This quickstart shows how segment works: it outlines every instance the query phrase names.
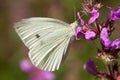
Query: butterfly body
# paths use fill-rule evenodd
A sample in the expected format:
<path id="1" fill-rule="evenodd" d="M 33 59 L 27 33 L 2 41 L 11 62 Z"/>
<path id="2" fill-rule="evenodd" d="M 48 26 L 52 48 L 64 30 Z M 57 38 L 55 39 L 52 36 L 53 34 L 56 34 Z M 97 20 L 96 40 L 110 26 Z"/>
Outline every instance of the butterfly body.
<path id="1" fill-rule="evenodd" d="M 30 50 L 28 54 L 30 59 L 34 65 L 45 70 L 52 71 L 57 70 L 59 67 L 63 57 L 66 55 L 67 49 L 69 44 L 73 38 L 75 34 L 75 27 L 77 26 L 77 22 L 71 23 L 73 24 L 68 24 L 64 22 L 57 19 L 49 18 L 44 18 L 40 17 L 38 18 L 34 18 L 24 19 L 19 22 L 16 23 L 15 26 L 14 25 L 16 31 L 22 40 L 23 42 L 28 48 Z"/>

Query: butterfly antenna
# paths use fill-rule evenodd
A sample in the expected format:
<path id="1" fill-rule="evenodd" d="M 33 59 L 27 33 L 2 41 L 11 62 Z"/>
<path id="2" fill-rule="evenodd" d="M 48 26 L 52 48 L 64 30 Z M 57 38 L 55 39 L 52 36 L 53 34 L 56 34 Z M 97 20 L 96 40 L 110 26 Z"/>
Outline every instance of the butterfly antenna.
<path id="1" fill-rule="evenodd" d="M 77 16 L 76 7 L 74 5 L 74 18 L 76 22 L 77 19 L 76 14 Z"/>
<path id="2" fill-rule="evenodd" d="M 75 4 L 76 6 L 76 1 L 73 8 L 74 8 L 74 17 L 75 21 L 76 21 L 80 20 L 77 18 L 77 12 Z"/>

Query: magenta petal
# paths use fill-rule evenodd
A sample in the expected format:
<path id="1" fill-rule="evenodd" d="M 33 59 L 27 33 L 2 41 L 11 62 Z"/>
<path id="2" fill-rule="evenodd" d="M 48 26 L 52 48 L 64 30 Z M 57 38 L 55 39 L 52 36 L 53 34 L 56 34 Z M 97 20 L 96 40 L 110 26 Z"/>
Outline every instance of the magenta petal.
<path id="1" fill-rule="evenodd" d="M 86 31 L 85 35 L 85 39 L 90 40 L 96 37 L 96 33 L 92 31 L 88 30 L 89 31 Z"/>
<path id="2" fill-rule="evenodd" d="M 116 15 L 115 11 L 113 10 L 111 10 L 110 15 L 111 20 L 114 20 L 112 21 L 119 19 Z"/>
<path id="3" fill-rule="evenodd" d="M 78 39 L 79 39 L 82 33 L 81 32 L 82 28 L 79 26 L 77 26 L 75 35 L 77 40 Z"/>
<path id="4" fill-rule="evenodd" d="M 41 71 L 41 74 L 42 80 L 54 80 L 55 79 L 55 75 L 51 72 L 47 71 Z"/>
<path id="5" fill-rule="evenodd" d="M 97 71 L 96 66 L 93 60 L 91 59 L 89 59 L 85 65 L 84 63 L 84 69 L 89 73 L 95 75 L 97 74 Z"/>
<path id="6" fill-rule="evenodd" d="M 120 49 L 120 38 L 119 38 L 115 40 L 114 40 L 111 45 L 112 48 L 115 49 Z"/>
<path id="7" fill-rule="evenodd" d="M 37 70 L 35 71 L 34 69 L 35 72 L 31 74 L 30 79 L 31 80 L 54 80 L 55 78 L 54 74 L 51 72 L 41 70 Z"/>
<path id="8" fill-rule="evenodd" d="M 78 11 L 77 15 L 80 21 L 81 25 L 84 25 L 84 21 L 81 17 L 79 12 Z"/>
<path id="9" fill-rule="evenodd" d="M 120 7 L 119 5 L 116 11 L 116 15 L 119 19 L 120 17 Z"/>
<path id="10" fill-rule="evenodd" d="M 100 34 L 100 40 L 105 50 L 109 50 L 111 46 L 111 41 L 110 41 L 108 33 L 107 28 L 103 28 Z"/>
<path id="11" fill-rule="evenodd" d="M 119 19 L 120 17 L 120 6 L 118 6 L 118 8 L 116 10 L 110 9 L 110 19 L 114 21 L 115 20 Z"/>
<path id="12" fill-rule="evenodd" d="M 24 71 L 26 72 L 30 72 L 33 68 L 32 64 L 27 60 L 22 60 L 20 64 L 20 68 Z"/>
<path id="13" fill-rule="evenodd" d="M 92 17 L 89 19 L 88 24 L 89 25 L 93 23 L 99 16 L 99 13 L 97 9 L 96 11 L 93 7 L 92 13 Z"/>

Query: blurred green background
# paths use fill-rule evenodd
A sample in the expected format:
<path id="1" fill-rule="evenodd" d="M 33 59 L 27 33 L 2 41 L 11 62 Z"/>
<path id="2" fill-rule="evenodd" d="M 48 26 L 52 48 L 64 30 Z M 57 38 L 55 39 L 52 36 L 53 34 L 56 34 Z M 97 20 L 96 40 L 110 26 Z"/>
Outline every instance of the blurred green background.
<path id="1" fill-rule="evenodd" d="M 20 65 L 20 61 L 25 58 L 28 58 L 28 50 L 21 41 L 18 36 L 15 32 L 13 28 L 13 24 L 17 21 L 18 21 L 24 18 L 33 17 L 50 17 L 59 19 L 64 21 L 68 23 L 73 23 L 71 22 L 75 21 L 75 13 L 81 9 L 81 3 L 85 1 L 86 0 L 0 0 L 0 80 L 28 80 L 28 75 L 21 70 L 19 66 Z M 80 41 L 74 41 L 72 45 L 71 46 L 68 57 L 67 58 L 63 64 L 61 66 L 59 70 L 54 72 L 56 76 L 56 80 L 92 80 L 96 78 L 85 71 L 83 69 L 83 64 L 90 58 L 94 58 L 95 60 L 97 50 L 95 47 L 91 42 L 83 40 L 78 40 Z M 103 4 L 104 5 L 100 12 L 102 17 L 100 18 L 100 22 L 105 21 L 108 17 L 109 10 L 104 6 L 107 6 L 116 7 L 120 4 L 120 0 L 101 0 L 101 1 Z M 113 35 L 116 35 L 111 37 L 114 39 L 116 37 L 120 37 L 119 32 L 120 34 L 120 22 L 119 24 L 120 20 L 115 23 L 115 27 L 117 28 L 113 34 Z M 96 63 L 101 66 L 103 66 L 103 64 L 98 62 L 98 60 L 96 60 Z"/>

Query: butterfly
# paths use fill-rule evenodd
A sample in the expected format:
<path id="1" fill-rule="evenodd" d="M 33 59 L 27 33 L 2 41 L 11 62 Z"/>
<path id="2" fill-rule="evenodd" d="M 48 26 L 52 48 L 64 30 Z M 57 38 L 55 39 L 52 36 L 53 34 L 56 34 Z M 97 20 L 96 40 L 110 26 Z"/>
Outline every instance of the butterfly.
<path id="1" fill-rule="evenodd" d="M 57 19 L 42 17 L 32 17 L 34 18 L 23 19 L 20 21 L 15 23 L 14 27 L 19 36 L 23 42 L 28 48 L 29 49 L 29 53 L 28 54 L 31 61 L 35 66 L 41 69 L 49 71 L 53 71 L 58 70 L 60 65 L 62 61 L 66 55 L 67 53 L 68 47 L 73 40 L 75 40 L 75 30 L 78 23 L 77 21 L 76 21 L 71 24 L 69 24 Z"/>

